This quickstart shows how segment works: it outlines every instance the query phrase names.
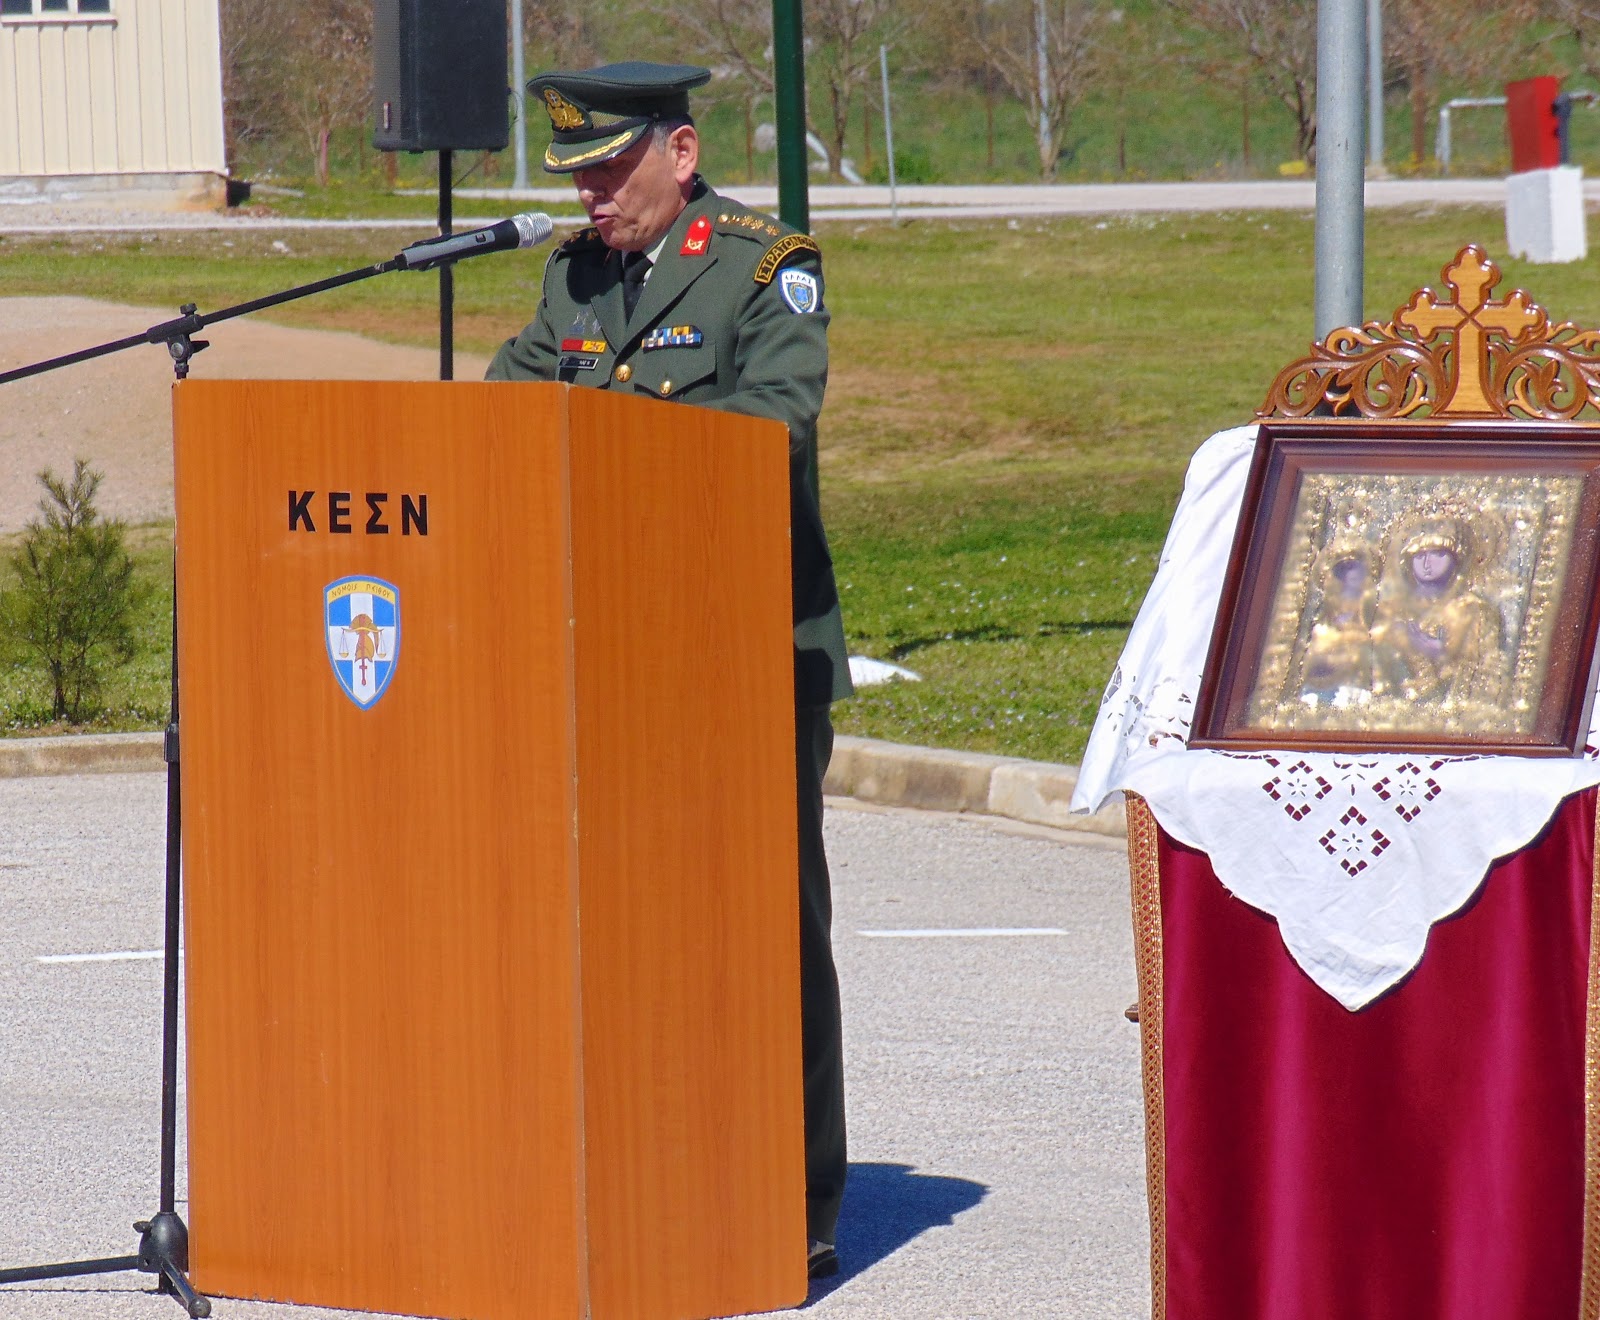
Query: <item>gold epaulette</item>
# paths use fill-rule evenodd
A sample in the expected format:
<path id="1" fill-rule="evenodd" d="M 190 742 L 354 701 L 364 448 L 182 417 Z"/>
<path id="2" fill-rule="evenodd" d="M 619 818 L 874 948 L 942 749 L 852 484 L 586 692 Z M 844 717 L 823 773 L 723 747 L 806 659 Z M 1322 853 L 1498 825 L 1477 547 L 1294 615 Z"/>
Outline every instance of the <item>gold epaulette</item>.
<path id="1" fill-rule="evenodd" d="M 591 226 L 576 231 L 560 244 L 560 250 L 567 251 L 574 251 L 593 246 L 600 245 L 602 241 L 598 228 Z"/>
<path id="2" fill-rule="evenodd" d="M 771 245 L 762 257 L 754 272 L 754 280 L 759 284 L 770 283 L 783 261 L 796 252 L 808 252 L 820 254 L 820 247 L 811 237 L 802 233 L 790 233 Z"/>
<path id="3" fill-rule="evenodd" d="M 722 209 L 715 217 L 718 231 L 758 239 L 765 237 L 778 238 L 786 232 L 786 227 L 772 217 L 760 213 L 733 209 Z"/>

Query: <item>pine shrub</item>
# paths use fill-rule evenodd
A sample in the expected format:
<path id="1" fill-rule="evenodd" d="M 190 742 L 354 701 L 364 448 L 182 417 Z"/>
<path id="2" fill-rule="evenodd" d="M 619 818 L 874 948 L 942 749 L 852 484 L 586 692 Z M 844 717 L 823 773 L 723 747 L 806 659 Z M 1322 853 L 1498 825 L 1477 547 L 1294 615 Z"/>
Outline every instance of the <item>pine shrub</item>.
<path id="1" fill-rule="evenodd" d="M 125 548 L 123 523 L 101 519 L 94 503 L 103 475 L 78 458 L 68 481 L 46 468 L 38 478 L 46 493 L 39 502 L 40 516 L 27 524 L 17 549 L 9 556 L 16 584 L 0 593 L 0 626 L 11 645 L 44 667 L 51 682 L 54 718 L 78 724 L 93 714 L 109 671 L 133 659 L 135 647 L 132 619 L 138 596 L 133 563 Z"/>

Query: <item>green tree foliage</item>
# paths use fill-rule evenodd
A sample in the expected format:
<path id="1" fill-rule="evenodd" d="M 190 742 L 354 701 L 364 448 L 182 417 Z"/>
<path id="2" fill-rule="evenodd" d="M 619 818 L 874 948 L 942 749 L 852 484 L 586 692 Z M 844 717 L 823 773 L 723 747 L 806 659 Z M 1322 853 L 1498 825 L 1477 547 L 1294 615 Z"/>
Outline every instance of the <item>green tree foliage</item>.
<path id="1" fill-rule="evenodd" d="M 137 599 L 133 562 L 124 548 L 124 527 L 119 521 L 101 521 L 94 500 L 103 476 L 79 458 L 68 481 L 47 469 L 38 475 L 47 495 L 38 502 L 42 517 L 30 522 L 10 560 L 17 584 L 0 595 L 0 628 L 17 647 L 43 664 L 51 679 L 54 717 L 78 724 L 91 712 L 109 667 L 129 662 L 135 652 L 132 616 Z"/>

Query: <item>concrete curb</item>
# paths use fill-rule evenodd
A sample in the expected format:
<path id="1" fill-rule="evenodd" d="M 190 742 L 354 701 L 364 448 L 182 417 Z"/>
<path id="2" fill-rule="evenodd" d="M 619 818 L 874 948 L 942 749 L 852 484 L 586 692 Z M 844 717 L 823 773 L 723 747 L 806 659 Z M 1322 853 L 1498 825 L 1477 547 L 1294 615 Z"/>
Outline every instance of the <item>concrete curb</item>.
<path id="1" fill-rule="evenodd" d="M 1108 837 L 1126 837 L 1124 810 L 1119 802 L 1090 815 L 1072 815 L 1069 807 L 1079 772 L 1073 765 L 1031 762 L 1018 758 L 910 746 L 842 735 L 837 738 L 824 788 L 827 793 L 882 805 L 995 815 L 1026 823 Z"/>
<path id="2" fill-rule="evenodd" d="M 1070 802 L 1079 771 L 1073 765 L 1032 762 L 1016 758 L 902 745 L 842 735 L 836 741 L 824 792 L 879 805 L 994 815 L 1030 824 L 1109 837 L 1125 836 L 1124 808 L 1116 803 L 1091 816 L 1070 814 Z M 160 732 L 98 735 L 71 735 L 26 739 L 0 739 L 0 778 L 70 774 L 147 772 L 165 769 L 164 737 Z"/>
<path id="3" fill-rule="evenodd" d="M 0 739 L 0 778 L 75 774 L 145 772 L 165 769 L 164 735 L 158 732 L 93 735 L 69 735 L 23 739 Z"/>

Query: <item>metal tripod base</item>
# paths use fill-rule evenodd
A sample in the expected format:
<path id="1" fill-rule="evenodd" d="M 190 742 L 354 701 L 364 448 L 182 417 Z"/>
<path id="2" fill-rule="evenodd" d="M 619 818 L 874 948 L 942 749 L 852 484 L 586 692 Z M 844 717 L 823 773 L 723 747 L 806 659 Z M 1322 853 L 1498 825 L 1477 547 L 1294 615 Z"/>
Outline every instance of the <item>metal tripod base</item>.
<path id="1" fill-rule="evenodd" d="M 195 1291 L 186 1275 L 188 1264 L 188 1235 L 186 1226 L 175 1212 L 163 1211 L 150 1221 L 139 1221 L 132 1226 L 141 1235 L 138 1255 L 0 1270 L 0 1285 L 135 1270 L 158 1275 L 158 1290 L 173 1295 L 195 1320 L 201 1320 L 211 1314 L 211 1301 Z"/>
<path id="2" fill-rule="evenodd" d="M 160 1291 L 174 1294 L 190 1315 L 198 1320 L 211 1314 L 210 1300 L 196 1292 L 188 1280 L 188 1235 L 186 1225 L 176 1213 L 164 1210 L 152 1220 L 135 1223 L 134 1229 L 141 1233 L 138 1268 L 158 1275 Z"/>

